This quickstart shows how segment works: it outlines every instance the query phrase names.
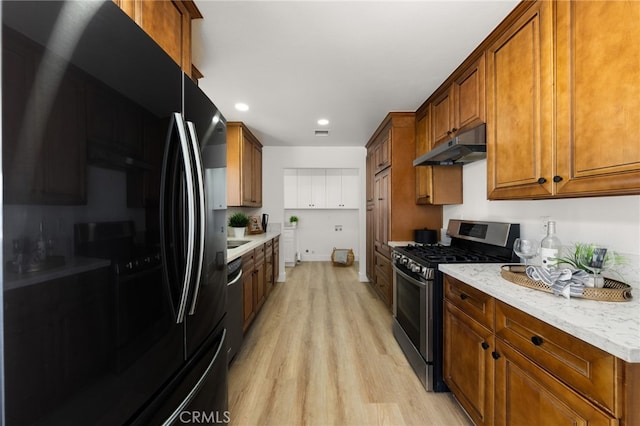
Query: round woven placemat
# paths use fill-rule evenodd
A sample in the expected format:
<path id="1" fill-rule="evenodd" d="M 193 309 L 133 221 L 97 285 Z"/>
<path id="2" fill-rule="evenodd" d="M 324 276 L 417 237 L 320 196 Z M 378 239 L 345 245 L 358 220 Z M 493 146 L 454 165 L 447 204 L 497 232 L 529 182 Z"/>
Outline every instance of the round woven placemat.
<path id="1" fill-rule="evenodd" d="M 604 288 L 585 287 L 582 296 L 574 296 L 577 297 L 594 300 L 617 302 L 628 301 L 632 299 L 631 288 L 628 284 L 605 277 Z M 501 276 L 505 279 L 518 285 L 545 292 L 552 293 L 550 286 L 541 281 L 532 280 L 525 273 L 526 265 L 503 265 L 501 268 Z"/>

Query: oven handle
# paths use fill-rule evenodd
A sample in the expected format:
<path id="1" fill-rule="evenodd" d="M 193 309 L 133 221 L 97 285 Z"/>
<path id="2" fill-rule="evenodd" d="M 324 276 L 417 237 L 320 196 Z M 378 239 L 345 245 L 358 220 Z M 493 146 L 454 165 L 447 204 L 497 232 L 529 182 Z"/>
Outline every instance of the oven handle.
<path id="1" fill-rule="evenodd" d="M 418 287 L 425 288 L 427 287 L 427 284 L 416 279 L 410 276 L 404 272 L 394 265 L 393 266 L 393 270 L 404 278 L 412 284 Z"/>

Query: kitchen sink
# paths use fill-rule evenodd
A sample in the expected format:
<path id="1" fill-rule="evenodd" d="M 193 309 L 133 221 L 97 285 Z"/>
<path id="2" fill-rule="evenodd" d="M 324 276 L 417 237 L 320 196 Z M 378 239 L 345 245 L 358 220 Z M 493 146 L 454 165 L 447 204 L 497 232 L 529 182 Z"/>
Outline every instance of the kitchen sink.
<path id="1" fill-rule="evenodd" d="M 227 240 L 227 247 L 228 249 L 232 249 L 237 248 L 245 244 L 250 242 L 251 241 L 241 240 Z"/>

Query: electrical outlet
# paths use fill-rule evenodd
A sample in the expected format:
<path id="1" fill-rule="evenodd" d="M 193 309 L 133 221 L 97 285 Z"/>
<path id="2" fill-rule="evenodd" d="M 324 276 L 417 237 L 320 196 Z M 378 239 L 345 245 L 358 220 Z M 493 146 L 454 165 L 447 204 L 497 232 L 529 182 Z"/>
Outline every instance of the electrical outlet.
<path id="1" fill-rule="evenodd" d="M 342 231 L 342 225 L 335 225 L 335 231 Z"/>

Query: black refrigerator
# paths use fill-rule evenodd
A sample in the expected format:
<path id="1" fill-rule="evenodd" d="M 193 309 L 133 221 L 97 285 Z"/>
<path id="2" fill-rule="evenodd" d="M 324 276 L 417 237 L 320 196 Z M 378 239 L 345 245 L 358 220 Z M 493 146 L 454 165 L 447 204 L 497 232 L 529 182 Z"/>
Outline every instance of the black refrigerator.
<path id="1" fill-rule="evenodd" d="M 226 121 L 211 101 L 165 52 L 111 1 L 2 1 L 2 175 L 3 179 L 2 414 L 6 425 L 40 424 L 44 425 L 228 423 L 225 309 L 226 289 Z"/>

